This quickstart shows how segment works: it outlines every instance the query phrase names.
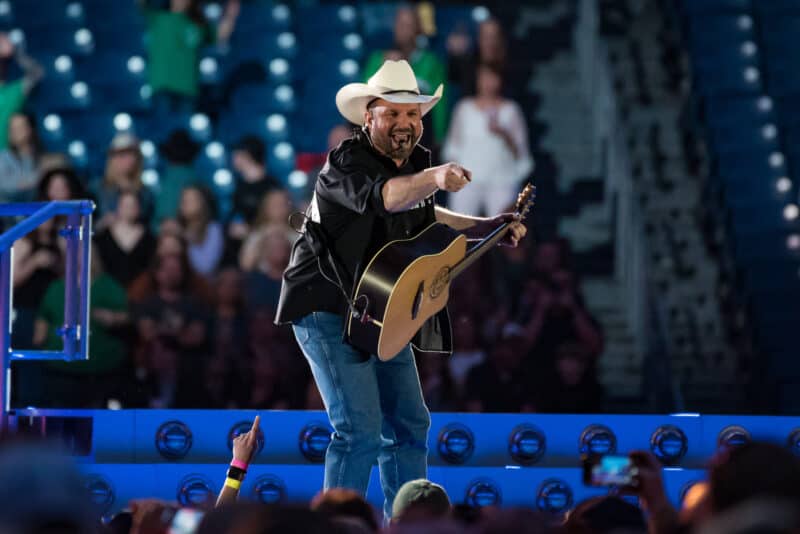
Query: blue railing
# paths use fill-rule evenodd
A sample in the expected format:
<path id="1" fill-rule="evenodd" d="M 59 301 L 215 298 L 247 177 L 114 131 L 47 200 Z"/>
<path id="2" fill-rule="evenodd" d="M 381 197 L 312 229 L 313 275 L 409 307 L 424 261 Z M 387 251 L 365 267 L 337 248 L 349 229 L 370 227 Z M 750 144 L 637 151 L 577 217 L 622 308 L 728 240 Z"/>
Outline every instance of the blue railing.
<path id="1" fill-rule="evenodd" d="M 26 217 L 0 235 L 0 392 L 3 404 L 1 427 L 6 427 L 6 413 L 10 407 L 10 384 L 7 379 L 11 360 L 63 360 L 68 361 L 88 359 L 90 270 L 91 260 L 91 228 L 94 203 L 88 200 L 33 203 L 0 204 L 0 217 Z M 65 299 L 64 324 L 58 328 L 63 342 L 62 351 L 15 350 L 11 346 L 13 299 L 12 247 L 15 242 L 54 217 L 66 217 L 66 223 L 59 231 L 59 235 L 65 239 Z"/>

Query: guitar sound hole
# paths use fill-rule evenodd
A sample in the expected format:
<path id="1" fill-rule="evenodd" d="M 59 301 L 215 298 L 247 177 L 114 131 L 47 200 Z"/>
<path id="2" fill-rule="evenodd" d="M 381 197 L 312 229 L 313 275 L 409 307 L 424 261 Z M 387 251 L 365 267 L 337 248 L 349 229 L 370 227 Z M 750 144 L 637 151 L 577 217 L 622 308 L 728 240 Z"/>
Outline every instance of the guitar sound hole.
<path id="1" fill-rule="evenodd" d="M 435 299 L 443 292 L 448 285 L 450 280 L 450 267 L 444 267 L 438 271 L 431 283 L 429 293 L 431 298 Z"/>

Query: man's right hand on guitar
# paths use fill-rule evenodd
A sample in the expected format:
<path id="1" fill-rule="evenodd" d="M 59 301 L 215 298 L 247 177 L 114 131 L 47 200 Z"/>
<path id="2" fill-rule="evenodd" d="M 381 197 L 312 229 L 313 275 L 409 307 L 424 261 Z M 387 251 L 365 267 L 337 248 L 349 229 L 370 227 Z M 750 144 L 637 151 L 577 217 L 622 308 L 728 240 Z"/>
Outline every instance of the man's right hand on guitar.
<path id="1" fill-rule="evenodd" d="M 452 192 L 456 192 L 462 189 L 465 185 L 471 181 L 472 172 L 456 164 L 451 162 L 435 167 L 427 169 L 426 172 L 432 173 L 436 186 L 441 190 Z"/>

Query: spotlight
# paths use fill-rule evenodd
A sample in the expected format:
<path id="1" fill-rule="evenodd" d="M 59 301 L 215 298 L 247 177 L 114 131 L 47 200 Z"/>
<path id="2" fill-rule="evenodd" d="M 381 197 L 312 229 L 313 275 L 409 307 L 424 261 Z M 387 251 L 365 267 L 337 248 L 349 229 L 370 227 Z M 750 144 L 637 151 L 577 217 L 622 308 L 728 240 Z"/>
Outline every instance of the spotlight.
<path id="1" fill-rule="evenodd" d="M 72 61 L 70 57 L 66 55 L 60 55 L 55 59 L 54 64 L 55 69 L 60 73 L 64 73 L 69 72 L 72 68 Z"/>
<path id="2" fill-rule="evenodd" d="M 787 237 L 786 243 L 788 249 L 793 250 L 800 250 L 800 234 L 792 234 Z"/>
<path id="3" fill-rule="evenodd" d="M 145 61 L 141 56 L 135 55 L 129 58 L 127 62 L 127 67 L 130 73 L 139 74 L 143 72 L 145 68 Z"/>
<path id="4" fill-rule="evenodd" d="M 289 173 L 287 181 L 289 186 L 296 189 L 302 188 L 306 186 L 308 182 L 308 174 L 301 170 L 297 169 Z"/>
<path id="5" fill-rule="evenodd" d="M 286 501 L 286 489 L 285 485 L 281 479 L 272 475 L 266 475 L 257 479 L 254 485 L 253 491 L 253 495 L 256 500 L 263 504 L 277 504 Z"/>
<path id="6" fill-rule="evenodd" d="M 267 117 L 266 121 L 266 125 L 267 129 L 270 133 L 277 134 L 282 132 L 286 129 L 287 123 L 285 116 L 281 114 L 272 114 Z"/>
<path id="7" fill-rule="evenodd" d="M 755 67 L 749 66 L 744 69 L 743 74 L 745 80 L 750 83 L 754 83 L 758 81 L 760 77 L 760 71 Z"/>
<path id="8" fill-rule="evenodd" d="M 304 457 L 308 460 L 315 463 L 319 463 L 324 461 L 328 446 L 331 440 L 331 435 L 333 431 L 327 424 L 319 422 L 311 422 L 302 429 L 299 435 L 299 448 Z"/>
<path id="9" fill-rule="evenodd" d="M 780 152 L 777 151 L 770 154 L 768 161 L 771 167 L 775 168 L 784 166 L 785 160 L 785 156 Z"/>
<path id="10" fill-rule="evenodd" d="M 206 145 L 205 149 L 206 155 L 209 159 L 218 160 L 224 156 L 225 152 L 224 146 L 220 142 L 216 141 L 212 141 Z"/>
<path id="11" fill-rule="evenodd" d="M 216 73 L 218 69 L 218 64 L 216 59 L 212 57 L 205 57 L 200 61 L 199 68 L 201 73 L 205 76 L 210 76 Z"/>
<path id="12" fill-rule="evenodd" d="M 762 135 L 764 139 L 770 140 L 774 139 L 777 135 L 777 129 L 775 125 L 770 123 L 763 126 L 762 129 Z"/>
<path id="13" fill-rule="evenodd" d="M 78 2 L 72 2 L 66 6 L 66 14 L 68 18 L 73 19 L 80 19 L 83 15 L 83 6 Z"/>
<path id="14" fill-rule="evenodd" d="M 272 14 L 273 20 L 280 21 L 285 21 L 289 19 L 290 13 L 289 9 L 285 4 L 279 4 L 273 7 Z"/>
<path id="15" fill-rule="evenodd" d="M 76 159 L 80 159 L 86 156 L 86 149 L 85 145 L 82 141 L 78 140 L 74 140 L 69 143 L 68 148 L 68 152 L 71 157 Z"/>
<path id="16" fill-rule="evenodd" d="M 753 21 L 751 17 L 747 15 L 742 15 L 737 19 L 737 23 L 740 29 L 744 31 L 751 29 L 753 24 Z"/>
<path id="17" fill-rule="evenodd" d="M 155 444 L 158 451 L 164 459 L 173 460 L 177 460 L 186 456 L 192 447 L 192 434 L 188 426 L 180 421 L 175 420 L 171 420 L 160 425 L 155 434 Z"/>
<path id="18" fill-rule="evenodd" d="M 269 65 L 269 69 L 271 74 L 277 77 L 281 77 L 286 76 L 289 71 L 289 64 L 287 60 L 283 58 L 275 58 L 270 61 Z"/>
<path id="19" fill-rule="evenodd" d="M 113 125 L 117 131 L 127 131 L 131 128 L 132 124 L 132 120 L 131 116 L 127 113 L 118 113 L 113 120 Z"/>
<path id="20" fill-rule="evenodd" d="M 294 150 L 291 144 L 287 142 L 281 142 L 276 145 L 274 149 L 274 156 L 281 160 L 285 160 L 290 158 L 294 155 Z"/>
<path id="21" fill-rule="evenodd" d="M 772 110 L 773 106 L 773 103 L 771 98 L 767 96 L 762 96 L 757 100 L 757 105 L 760 111 L 766 112 Z"/>
<path id="22" fill-rule="evenodd" d="M 61 129 L 61 119 L 59 115 L 53 114 L 48 114 L 44 119 L 43 124 L 46 130 L 51 131 L 57 131 Z"/>
<path id="23" fill-rule="evenodd" d="M 293 100 L 294 96 L 294 92 L 291 86 L 284 84 L 277 87 L 274 92 L 274 96 L 276 100 L 284 104 L 288 104 Z"/>
<path id="24" fill-rule="evenodd" d="M 800 213 L 800 208 L 795 204 L 787 204 L 783 210 L 783 215 L 784 219 L 788 221 L 792 221 L 796 219 Z"/>
<path id="25" fill-rule="evenodd" d="M 536 502 L 536 506 L 538 510 L 551 513 L 562 513 L 571 508 L 573 500 L 573 495 L 572 491 L 567 483 L 558 479 L 546 479 L 539 487 L 537 491 Z"/>
<path id="26" fill-rule="evenodd" d="M 437 445 L 437 449 L 441 458 L 447 462 L 453 464 L 463 464 L 469 459 L 474 451 L 474 434 L 465 426 L 458 423 L 452 423 L 443 427 L 438 436 Z"/>
<path id="27" fill-rule="evenodd" d="M 233 183 L 233 176 L 231 172 L 227 169 L 218 169 L 214 172 L 213 179 L 214 183 L 219 187 L 223 188 L 228 187 Z"/>
<path id="28" fill-rule="evenodd" d="M 500 489 L 494 482 L 488 479 L 480 479 L 471 483 L 467 490 L 465 498 L 465 503 L 473 507 L 479 508 L 489 506 L 495 506 L 500 505 L 502 501 L 502 497 Z"/>
<path id="29" fill-rule="evenodd" d="M 757 50 L 756 44 L 751 41 L 747 41 L 742 44 L 740 49 L 742 54 L 747 57 L 751 57 L 756 54 Z"/>
<path id="30" fill-rule="evenodd" d="M 611 454 L 615 453 L 617 445 L 614 433 L 605 425 L 595 424 L 585 428 L 580 437 L 580 443 L 579 454 L 594 454 L 598 455 Z"/>
<path id="31" fill-rule="evenodd" d="M 338 16 L 340 21 L 347 23 L 353 22 L 356 17 L 356 11 L 354 7 L 347 5 L 340 7 L 338 11 Z"/>
<path id="32" fill-rule="evenodd" d="M 796 428 L 790 432 L 787 441 L 787 445 L 789 448 L 795 455 L 800 456 L 800 428 Z"/>
<path id="33" fill-rule="evenodd" d="M 142 177 L 141 177 L 143 184 L 149 187 L 154 187 L 158 185 L 159 181 L 159 173 L 154 169 L 147 169 L 142 172 Z"/>
<path id="34" fill-rule="evenodd" d="M 77 100 L 83 100 L 88 96 L 89 90 L 88 86 L 85 82 L 81 81 L 77 81 L 71 85 L 70 90 L 71 96 Z"/>
<path id="35" fill-rule="evenodd" d="M 650 447 L 652 452 L 665 464 L 671 465 L 679 462 L 685 455 L 688 449 L 688 440 L 684 432 L 678 427 L 671 425 L 664 425 L 657 428 L 653 433 L 650 440 Z"/>
<path id="36" fill-rule="evenodd" d="M 249 432 L 252 427 L 252 421 L 242 421 L 233 425 L 230 429 L 227 436 L 227 443 L 228 449 L 232 451 L 233 447 L 233 440 L 240 435 Z M 257 448 L 254 454 L 254 457 L 262 452 L 265 442 L 264 433 L 260 427 L 257 434 Z"/>
<path id="37" fill-rule="evenodd" d="M 779 193 L 786 193 L 790 191 L 792 186 L 791 180 L 788 177 L 784 176 L 777 180 L 775 185 L 776 189 Z"/>
<path id="38" fill-rule="evenodd" d="M 342 75 L 347 78 L 355 77 L 358 73 L 359 69 L 358 63 L 354 60 L 350 59 L 345 59 L 340 62 L 339 66 L 339 70 Z"/>
<path id="39" fill-rule="evenodd" d="M 194 131 L 200 133 L 207 131 L 209 127 L 210 122 L 208 116 L 202 113 L 195 113 L 190 117 L 189 124 L 190 128 Z"/>
<path id="40" fill-rule="evenodd" d="M 546 441 L 544 433 L 533 425 L 523 424 L 514 428 L 509 438 L 508 450 L 510 455 L 515 462 L 524 465 L 529 465 L 537 463 L 545 453 L 546 447 Z"/>
<path id="41" fill-rule="evenodd" d="M 98 516 L 106 514 L 115 501 L 115 493 L 112 485 L 105 477 L 95 474 L 87 476 L 84 482 L 84 486 L 89 496 L 91 502 L 92 508 L 96 511 Z"/>
<path id="42" fill-rule="evenodd" d="M 484 6 L 478 6 L 472 9 L 472 18 L 475 23 L 481 23 L 485 21 L 489 18 L 490 14 L 489 10 Z"/>
<path id="43" fill-rule="evenodd" d="M 200 508 L 206 506 L 214 500 L 215 496 L 211 481 L 202 475 L 198 474 L 190 474 L 180 481 L 178 489 L 177 498 L 182 507 Z"/>
<path id="44" fill-rule="evenodd" d="M 751 438 L 750 434 L 744 427 L 737 425 L 730 425 L 721 430 L 717 439 L 718 448 L 735 448 L 750 442 Z"/>
<path id="45" fill-rule="evenodd" d="M 296 42 L 296 38 L 294 34 L 290 32 L 283 32 L 278 35 L 277 40 L 278 45 L 281 49 L 285 50 L 294 49 Z"/>
<path id="46" fill-rule="evenodd" d="M 356 51 L 362 49 L 362 40 L 361 36 L 355 33 L 352 33 L 345 35 L 342 41 L 343 45 L 347 50 L 352 51 Z"/>

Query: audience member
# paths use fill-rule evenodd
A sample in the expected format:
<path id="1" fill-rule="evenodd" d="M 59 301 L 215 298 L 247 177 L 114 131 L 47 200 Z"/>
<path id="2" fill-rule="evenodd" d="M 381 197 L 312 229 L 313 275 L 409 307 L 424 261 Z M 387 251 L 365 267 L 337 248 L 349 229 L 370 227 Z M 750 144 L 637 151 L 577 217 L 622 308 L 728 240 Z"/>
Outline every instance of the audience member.
<path id="1" fill-rule="evenodd" d="M 539 369 L 535 379 L 538 385 L 535 387 L 537 411 L 552 413 L 596 413 L 601 411 L 602 390 L 597 380 L 592 359 L 587 350 L 580 342 L 568 341 L 558 346 L 555 352 L 555 364 L 554 373 L 550 373 L 546 368 Z"/>
<path id="2" fill-rule="evenodd" d="M 474 367 L 483 363 L 486 358 L 486 352 L 479 344 L 479 329 L 472 314 L 466 313 L 461 313 L 455 316 L 452 324 L 454 349 L 452 355 L 448 360 L 449 370 L 459 396 L 463 397 L 468 373 Z"/>
<path id="3" fill-rule="evenodd" d="M 505 74 L 507 63 L 507 42 L 500 22 L 494 18 L 489 18 L 481 23 L 479 27 L 477 46 L 473 49 L 468 32 L 465 27 L 457 27 L 448 37 L 447 43 L 448 57 L 448 80 L 457 84 L 465 96 L 476 95 L 476 72 L 479 65 L 488 65 L 500 73 Z"/>
<path id="4" fill-rule="evenodd" d="M 239 379 L 249 396 L 247 403 L 248 407 L 277 409 L 300 408 L 304 407 L 306 400 L 306 387 L 310 380 L 307 367 L 304 363 L 293 338 L 287 330 L 273 324 L 275 310 L 260 308 L 249 312 L 249 350 L 252 355 L 252 369 L 248 375 Z"/>
<path id="5" fill-rule="evenodd" d="M 139 344 L 136 351 L 137 378 L 152 388 L 150 407 L 195 406 L 202 391 L 196 385 L 202 381 L 203 357 L 207 354 L 208 326 L 204 307 L 189 291 L 189 265 L 178 255 L 157 257 L 156 263 L 150 274 L 154 281 L 155 293 L 136 306 L 134 315 L 139 337 Z"/>
<path id="6" fill-rule="evenodd" d="M 568 271 L 560 270 L 552 275 L 549 283 L 534 279 L 529 282 L 523 302 L 523 307 L 527 306 L 528 319 L 524 326 L 524 334 L 526 345 L 530 351 L 531 356 L 529 364 L 536 367 L 541 371 L 547 372 L 554 369 L 556 349 L 565 341 L 574 340 L 579 341 L 593 358 L 598 356 L 602 350 L 603 341 L 599 327 L 583 305 L 581 297 L 577 294 L 573 276 Z"/>
<path id="7" fill-rule="evenodd" d="M 194 141 L 186 130 L 181 128 L 171 132 L 166 141 L 159 145 L 159 152 L 166 164 L 160 177 L 155 201 L 154 214 L 152 222 L 155 229 L 164 219 L 176 218 L 182 190 L 198 181 L 197 175 L 192 165 L 200 150 L 200 145 Z"/>
<path id="8" fill-rule="evenodd" d="M 131 192 L 139 196 L 141 213 L 144 220 L 149 221 L 152 211 L 154 199 L 151 192 L 146 188 L 141 179 L 143 167 L 143 158 L 140 148 L 139 140 L 134 136 L 128 133 L 119 133 L 114 136 L 110 145 L 103 179 L 101 183 L 97 185 L 95 191 L 98 203 L 95 215 L 98 219 L 95 227 L 102 228 L 108 226 L 112 221 L 119 197 L 122 192 Z"/>
<path id="9" fill-rule="evenodd" d="M 14 45 L 7 34 L 0 32 L 0 150 L 6 149 L 8 145 L 9 124 L 11 116 L 22 109 L 29 94 L 44 75 L 44 71 L 38 63 L 21 49 Z M 23 76 L 17 80 L 11 81 L 4 80 L 7 69 L 7 65 L 12 56 L 23 71 Z"/>
<path id="10" fill-rule="evenodd" d="M 610 534 L 622 532 L 629 534 L 647 534 L 647 525 L 641 509 L 619 497 L 613 496 L 603 496 L 601 497 L 594 497 L 577 504 L 574 509 L 570 511 L 563 526 L 563 533 L 568 534 Z"/>
<path id="11" fill-rule="evenodd" d="M 379 526 L 374 508 L 358 493 L 350 489 L 342 488 L 335 488 L 325 491 L 321 491 L 311 501 L 310 508 L 332 519 L 345 517 L 358 521 L 366 527 L 369 532 L 379 532 Z"/>
<path id="12" fill-rule="evenodd" d="M 362 72 L 365 79 L 370 78 L 386 60 L 398 60 L 403 59 L 408 61 L 417 77 L 419 87 L 421 94 L 434 94 L 438 86 L 444 83 L 446 75 L 446 70 L 441 60 L 432 52 L 418 47 L 418 39 L 421 34 L 419 15 L 413 6 L 406 5 L 398 8 L 396 12 L 394 26 L 394 47 L 388 50 L 378 50 L 371 53 L 366 60 Z M 432 118 L 432 139 L 437 146 L 444 141 L 447 130 L 449 109 L 447 92 L 445 91 L 438 106 L 434 108 L 430 114 Z M 424 142 L 427 136 L 423 136 Z"/>
<path id="13" fill-rule="evenodd" d="M 120 329 L 129 323 L 127 299 L 124 288 L 112 277 L 104 271 L 104 266 L 98 255 L 92 255 L 90 294 L 90 324 L 91 340 L 88 360 L 68 362 L 42 362 L 46 367 L 43 383 L 37 390 L 46 391 L 46 396 L 36 402 L 36 406 L 82 408 L 106 408 L 108 399 L 118 398 L 125 385 L 122 373 L 128 352 Z M 63 341 L 57 330 L 64 324 L 65 296 L 65 282 L 62 277 L 50 284 L 40 303 L 34 329 L 34 345 L 45 350 L 63 350 Z"/>
<path id="14" fill-rule="evenodd" d="M 214 311 L 211 324 L 211 357 L 206 369 L 208 396 L 207 407 L 227 407 L 246 404 L 245 392 L 240 388 L 231 386 L 232 378 L 236 376 L 235 384 L 248 375 L 251 362 L 248 350 L 248 328 L 244 305 L 244 295 L 242 274 L 236 268 L 224 268 L 216 277 Z"/>
<path id="15" fill-rule="evenodd" d="M 189 292 L 202 303 L 211 303 L 214 299 L 209 285 L 206 279 L 194 271 L 189 263 L 187 245 L 181 234 L 180 227 L 176 221 L 167 219 L 161 227 L 156 244 L 155 258 L 164 258 L 170 256 L 178 257 L 184 265 L 188 265 Z M 140 303 L 155 294 L 155 282 L 151 272 L 152 264 L 149 269 L 133 280 L 128 288 L 128 296 L 130 301 L 134 303 Z"/>
<path id="16" fill-rule="evenodd" d="M 467 376 L 465 405 L 467 410 L 473 412 L 509 412 L 534 411 L 532 385 L 523 363 L 525 357 L 524 344 L 518 325 L 507 325 L 503 338 L 494 343 L 487 361 L 471 369 Z"/>
<path id="17" fill-rule="evenodd" d="M 523 114 L 518 105 L 502 96 L 502 74 L 493 67 L 483 64 L 477 70 L 477 96 L 462 99 L 456 106 L 443 152 L 444 158 L 461 164 L 472 171 L 472 184 L 456 195 L 449 195 L 448 205 L 457 212 L 478 215 L 494 215 L 507 211 L 516 199 L 521 183 L 532 172 L 533 162 L 529 152 L 527 130 Z"/>
<path id="18" fill-rule="evenodd" d="M 440 354 L 429 354 L 421 353 L 417 358 L 418 372 L 426 405 L 433 411 L 445 411 L 450 412 L 457 411 L 460 407 L 460 396 L 449 370 L 448 361 Z"/>
<path id="19" fill-rule="evenodd" d="M 211 277 L 221 261 L 224 250 L 224 236 L 221 224 L 215 221 L 215 209 L 214 200 L 211 192 L 201 186 L 191 186 L 184 189 L 181 195 L 178 216 L 178 221 L 182 228 L 188 244 L 188 254 L 193 269 L 198 273 L 207 277 Z"/>
<path id="20" fill-rule="evenodd" d="M 200 51 L 203 46 L 214 43 L 226 44 L 233 32 L 240 8 L 240 0 L 228 0 L 225 11 L 216 29 L 216 36 L 203 15 L 201 2 L 197 0 L 169 0 L 169 9 L 159 9 L 152 6 L 152 2 L 147 0 L 139 0 L 143 8 L 147 26 L 148 38 L 148 64 L 149 82 L 152 89 L 155 111 L 158 116 L 165 116 L 172 113 L 180 113 L 187 114 L 193 111 L 199 87 L 199 73 L 198 68 Z"/>
<path id="21" fill-rule="evenodd" d="M 39 163 L 44 151 L 42 143 L 37 131 L 35 119 L 31 114 L 16 112 L 10 118 L 8 125 L 8 147 L 0 152 L 0 174 L 3 178 L 0 182 L 0 202 L 26 202 L 34 200 L 40 171 Z"/>
<path id="22" fill-rule="evenodd" d="M 279 226 L 275 225 L 268 227 L 261 232 L 258 240 L 254 246 L 254 250 L 258 251 L 259 257 L 252 269 L 245 274 L 245 282 L 248 308 L 260 308 L 277 309 L 278 300 L 283 272 L 288 264 L 291 247 L 290 241 L 287 239 L 285 230 Z"/>
<path id="23" fill-rule="evenodd" d="M 236 185 L 233 196 L 232 215 L 232 221 L 229 231 L 230 237 L 241 241 L 245 236 L 256 219 L 263 198 L 269 191 L 282 188 L 277 179 L 268 174 L 265 164 L 266 158 L 266 149 L 263 142 L 258 136 L 243 136 L 237 143 L 232 152 L 232 165 L 237 177 Z"/>
<path id="24" fill-rule="evenodd" d="M 400 524 L 434 520 L 450 516 L 452 508 L 450 500 L 446 492 L 442 486 L 426 479 L 416 479 L 404 483 L 397 492 L 392 505 L 392 522 Z"/>
<path id="25" fill-rule="evenodd" d="M 257 215 L 239 252 L 239 267 L 246 272 L 257 268 L 263 253 L 262 247 L 264 234 L 268 228 L 282 228 L 285 235 L 291 244 L 299 237 L 298 233 L 289 227 L 289 217 L 292 211 L 291 199 L 287 191 L 283 189 L 273 189 L 262 196 Z"/>
<path id="26" fill-rule="evenodd" d="M 120 194 L 117 205 L 109 226 L 99 231 L 96 236 L 94 242 L 96 253 L 101 258 L 106 270 L 118 283 L 127 288 L 134 280 L 144 272 L 150 264 L 155 253 L 156 245 L 156 239 L 150 232 L 149 228 L 143 223 L 139 196 L 130 191 L 125 191 Z"/>
<path id="27" fill-rule="evenodd" d="M 6 533 L 64 534 L 80 534 L 94 532 L 96 512 L 92 508 L 83 475 L 76 464 L 75 460 L 54 447 L 39 443 L 22 441 L 17 443 L 6 443 L 0 451 L 0 523 Z"/>

